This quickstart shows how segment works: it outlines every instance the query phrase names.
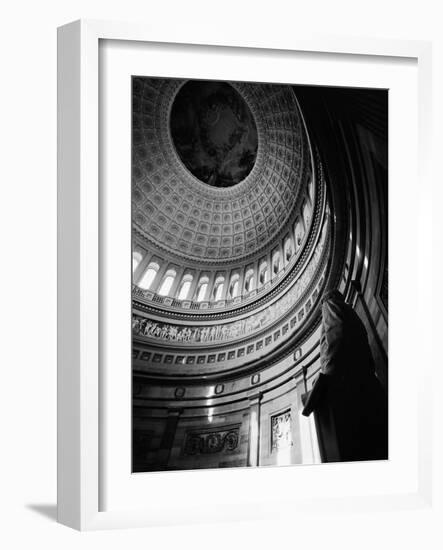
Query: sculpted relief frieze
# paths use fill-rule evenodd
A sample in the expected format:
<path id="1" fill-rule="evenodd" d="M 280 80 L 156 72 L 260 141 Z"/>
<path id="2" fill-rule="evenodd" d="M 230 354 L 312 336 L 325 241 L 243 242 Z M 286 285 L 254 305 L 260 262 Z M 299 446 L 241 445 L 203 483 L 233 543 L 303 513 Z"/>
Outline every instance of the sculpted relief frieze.
<path id="1" fill-rule="evenodd" d="M 134 335 L 163 341 L 190 344 L 201 344 L 225 342 L 251 335 L 269 326 L 295 306 L 296 302 L 300 298 L 311 282 L 320 263 L 326 243 L 326 225 L 325 225 L 314 253 L 308 265 L 298 280 L 285 295 L 265 309 L 248 317 L 233 322 L 216 325 L 196 326 L 186 326 L 157 321 L 136 314 L 132 315 L 132 329 Z"/>

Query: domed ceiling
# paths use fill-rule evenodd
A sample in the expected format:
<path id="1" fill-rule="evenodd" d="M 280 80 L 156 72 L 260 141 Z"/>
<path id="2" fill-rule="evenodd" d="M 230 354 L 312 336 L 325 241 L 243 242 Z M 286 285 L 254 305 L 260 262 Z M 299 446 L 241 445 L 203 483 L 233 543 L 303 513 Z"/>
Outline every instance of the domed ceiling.
<path id="1" fill-rule="evenodd" d="M 203 261 L 235 261 L 264 249 L 273 240 L 290 217 L 298 198 L 301 186 L 304 156 L 308 154 L 301 117 L 293 91 L 289 86 L 233 82 L 225 83 L 145 78 L 134 78 L 133 83 L 133 226 L 148 242 L 186 258 Z"/>

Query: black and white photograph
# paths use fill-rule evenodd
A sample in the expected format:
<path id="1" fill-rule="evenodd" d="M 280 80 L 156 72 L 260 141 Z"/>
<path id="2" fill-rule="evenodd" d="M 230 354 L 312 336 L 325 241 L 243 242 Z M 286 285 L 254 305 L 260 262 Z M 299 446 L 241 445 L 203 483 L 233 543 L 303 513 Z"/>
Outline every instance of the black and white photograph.
<path id="1" fill-rule="evenodd" d="M 252 82 L 173 79 L 137 75 L 132 77 L 132 370 L 132 472 L 295 465 L 380 460 L 388 460 L 388 90 Z"/>

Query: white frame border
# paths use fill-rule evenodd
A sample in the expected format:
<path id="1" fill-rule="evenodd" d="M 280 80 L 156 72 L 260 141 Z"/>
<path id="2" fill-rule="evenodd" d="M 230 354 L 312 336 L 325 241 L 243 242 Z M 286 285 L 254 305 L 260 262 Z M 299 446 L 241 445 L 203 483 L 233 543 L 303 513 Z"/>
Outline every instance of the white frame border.
<path id="1" fill-rule="evenodd" d="M 167 517 L 153 517 L 142 510 L 99 511 L 99 331 L 99 177 L 99 129 L 98 124 L 99 40 L 104 39 L 185 44 L 302 51 L 316 53 L 402 57 L 414 58 L 418 63 L 419 99 L 419 179 L 421 192 L 430 191 L 431 171 L 429 154 L 431 150 L 431 44 L 427 42 L 371 39 L 350 37 L 331 37 L 298 34 L 296 38 L 285 37 L 265 39 L 248 32 L 248 36 L 225 37 L 222 30 L 218 35 L 205 36 L 204 28 L 190 43 L 185 27 L 161 30 L 133 23 L 80 20 L 58 28 L 58 412 L 58 522 L 80 530 L 171 524 Z M 395 508 L 415 508 L 430 505 L 432 500 L 432 403 L 428 395 L 431 387 L 431 365 L 424 365 L 419 390 L 419 457 L 418 490 L 414 494 L 338 499 L 330 501 L 316 499 L 303 504 L 303 511 L 318 513 L 320 509 L 376 511 Z M 213 516 L 196 518 L 195 522 L 217 520 L 216 511 Z M 432 232 L 432 218 L 428 216 L 428 227 L 423 229 L 425 236 Z M 245 511 L 244 519 L 254 519 Z M 433 292 L 429 290 L 426 300 L 430 300 Z"/>

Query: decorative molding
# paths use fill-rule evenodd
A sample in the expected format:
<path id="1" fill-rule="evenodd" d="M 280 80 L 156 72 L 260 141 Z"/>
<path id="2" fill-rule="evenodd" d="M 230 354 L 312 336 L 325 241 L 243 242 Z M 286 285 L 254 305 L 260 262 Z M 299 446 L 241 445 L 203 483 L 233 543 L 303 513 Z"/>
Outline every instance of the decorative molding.
<path id="1" fill-rule="evenodd" d="M 232 311 L 242 313 L 259 306 L 273 298 L 284 289 L 289 286 L 308 260 L 317 240 L 323 223 L 326 205 L 325 188 L 325 183 L 321 166 L 315 170 L 315 201 L 309 230 L 305 236 L 301 249 L 296 253 L 290 263 L 284 268 L 283 273 L 271 281 L 271 287 L 262 287 L 242 296 L 240 300 L 227 300 L 224 307 L 220 310 L 218 302 L 204 302 L 198 303 L 187 300 L 184 302 L 190 306 L 183 307 L 183 302 L 174 298 L 170 308 L 164 304 L 165 299 L 149 290 L 145 291 L 133 285 L 133 299 L 134 305 L 138 310 L 170 316 L 172 318 L 188 319 L 201 317 L 205 319 L 218 318 L 230 315 Z M 280 240 L 284 238 L 288 231 L 288 227 L 282 226 L 279 236 Z M 234 269 L 244 270 L 251 262 L 244 258 L 241 266 Z M 220 266 L 214 265 L 210 267 L 220 272 Z M 291 228 L 295 220 L 295 215 L 289 224 Z M 205 267 L 199 265 L 198 269 L 205 271 Z M 186 267 L 191 270 L 196 268 Z"/>
<path id="2" fill-rule="evenodd" d="M 177 387 L 174 392 L 174 396 L 178 399 L 183 398 L 185 394 L 186 391 L 184 387 Z"/>
<path id="3" fill-rule="evenodd" d="M 147 339 L 163 340 L 173 344 L 184 345 L 204 345 L 242 338 L 259 331 L 272 324 L 279 318 L 286 314 L 290 309 L 295 308 L 297 303 L 313 279 L 321 261 L 327 238 L 327 226 L 324 224 L 321 236 L 310 262 L 296 283 L 280 299 L 261 311 L 248 317 L 233 322 L 210 326 L 178 325 L 167 322 L 158 322 L 134 313 L 132 317 L 132 326 L 133 334 Z"/>
<path id="4" fill-rule="evenodd" d="M 236 450 L 239 443 L 239 437 L 240 425 L 234 426 L 225 426 L 210 430 L 195 431 L 195 430 L 187 432 L 183 449 L 183 455 L 212 454 L 224 452 L 228 453 Z"/>

